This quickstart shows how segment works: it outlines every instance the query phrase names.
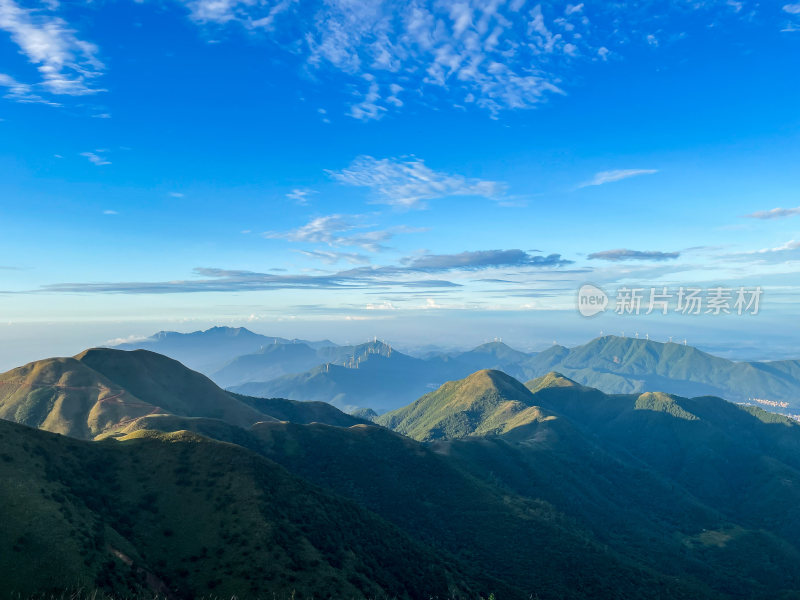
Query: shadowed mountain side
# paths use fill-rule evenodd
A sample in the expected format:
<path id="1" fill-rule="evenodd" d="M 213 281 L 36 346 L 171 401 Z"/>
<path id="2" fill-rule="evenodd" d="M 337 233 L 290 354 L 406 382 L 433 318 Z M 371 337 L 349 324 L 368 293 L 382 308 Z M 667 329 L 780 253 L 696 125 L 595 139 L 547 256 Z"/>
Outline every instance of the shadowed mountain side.
<path id="1" fill-rule="evenodd" d="M 448 380 L 465 377 L 476 370 L 475 365 L 482 365 L 510 367 L 513 360 L 530 357 L 498 343 L 488 344 L 469 352 L 453 356 L 440 356 L 426 360 L 412 357 L 396 351 L 383 342 L 371 342 L 360 346 L 324 348 L 317 351 L 320 365 L 301 373 L 284 375 L 271 380 L 258 381 L 242 372 L 237 376 L 250 378 L 250 382 L 230 387 L 232 391 L 257 397 L 284 397 L 307 401 L 325 401 L 344 409 L 367 407 L 381 411 L 395 409 L 436 388 Z M 256 360 L 255 356 L 246 360 Z M 258 360 L 268 360 L 263 356 Z"/>
<path id="2" fill-rule="evenodd" d="M 453 553 L 477 572 L 483 569 L 521 591 L 520 597 L 558 598 L 639 597 L 714 597 L 695 582 L 674 582 L 597 543 L 574 521 L 539 499 L 525 498 L 469 475 L 453 461 L 409 439 L 375 426 L 357 426 L 345 429 L 316 425 L 305 426 L 288 423 L 261 423 L 250 430 L 263 444 L 261 452 L 300 476 L 352 499 L 389 520 L 424 542 Z"/>
<path id="3" fill-rule="evenodd" d="M 369 423 L 371 421 L 345 413 L 325 402 L 287 400 L 282 398 L 260 398 L 241 395 L 230 392 L 233 397 L 263 413 L 271 416 L 278 420 L 302 424 L 306 424 L 314 422 L 343 427 L 348 427 L 359 424 Z"/>
<path id="4" fill-rule="evenodd" d="M 220 443 L 185 432 L 166 434 L 140 431 L 122 441 L 82 442 L 0 420 L 0 480 L 15 484 L 0 486 L 0 505 L 5 519 L 0 534 L 0 591 L 24 597 L 75 590 L 96 590 L 119 597 L 163 596 L 168 598 L 215 597 L 377 598 L 476 597 L 496 588 L 477 583 L 470 573 L 440 552 L 431 551 L 390 524 L 349 501 L 332 496 L 288 473 L 285 469 L 236 445 Z"/>
<path id="5" fill-rule="evenodd" d="M 422 440 L 434 440 L 433 450 L 461 461 L 461 465 L 488 482 L 527 497 L 543 498 L 620 552 L 679 577 L 694 576 L 723 594 L 770 598 L 798 588 L 800 572 L 797 567 L 800 475 L 795 466 L 800 458 L 800 426 L 790 420 L 758 409 L 732 404 L 716 398 L 685 399 L 661 393 L 612 397 L 553 373 L 528 383 L 531 390 L 520 391 L 518 382 L 501 373 L 485 371 L 446 385 L 405 408 L 383 416 L 379 422 Z"/>
<path id="6" fill-rule="evenodd" d="M 601 441 L 604 446 L 634 456 L 653 471 L 671 479 L 689 491 L 697 498 L 749 527 L 768 529 L 792 543 L 800 538 L 800 425 L 790 419 L 753 407 L 739 406 L 714 397 L 682 398 L 665 394 L 605 395 L 595 390 L 576 386 L 571 388 L 545 388 L 535 394 L 536 402 L 546 409 L 562 415 L 578 428 Z"/>
<path id="7" fill-rule="evenodd" d="M 301 343 L 293 344 L 279 343 L 265 346 L 257 352 L 236 357 L 219 370 L 211 374 L 211 378 L 222 387 L 230 387 L 243 384 L 250 381 L 267 381 L 288 374 L 299 373 L 317 366 L 323 362 L 316 351 L 307 345 Z"/>
<path id="8" fill-rule="evenodd" d="M 283 376 L 268 382 L 255 382 L 232 387 L 231 391 L 256 397 L 284 397 L 298 400 L 328 402 L 342 409 L 350 407 L 368 407 L 378 410 L 384 410 L 405 404 L 443 382 L 440 370 L 421 360 L 394 353 L 389 357 L 378 355 L 370 355 L 361 361 L 356 369 L 335 364 L 325 364 L 303 373 Z"/>

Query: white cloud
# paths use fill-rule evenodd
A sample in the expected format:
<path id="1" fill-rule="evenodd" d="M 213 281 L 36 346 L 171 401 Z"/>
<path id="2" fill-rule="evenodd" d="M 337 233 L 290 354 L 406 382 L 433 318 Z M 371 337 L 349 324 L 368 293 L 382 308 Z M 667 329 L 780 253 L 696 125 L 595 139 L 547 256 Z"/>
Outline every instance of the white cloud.
<path id="1" fill-rule="evenodd" d="M 11 100 L 22 103 L 40 103 L 52 106 L 59 106 L 59 104 L 45 99 L 35 93 L 31 85 L 20 83 L 10 76 L 6 74 L 0 73 L 0 87 L 6 88 L 7 92 L 4 97 Z"/>
<path id="2" fill-rule="evenodd" d="M 329 264 L 335 264 L 344 261 L 353 264 L 370 264 L 370 258 L 362 254 L 354 253 L 323 251 L 316 251 L 300 250 L 299 252 L 311 258 L 317 259 Z"/>
<path id="3" fill-rule="evenodd" d="M 105 67 L 97 57 L 98 50 L 95 45 L 78 38 L 75 31 L 62 19 L 36 10 L 23 8 L 13 0 L 0 0 L 0 29 L 10 34 L 12 40 L 32 64 L 36 65 L 42 80 L 38 86 L 51 94 L 79 96 L 103 91 L 94 87 L 92 80 L 100 76 Z M 29 94 L 22 93 L 17 99 L 24 101 Z"/>
<path id="4" fill-rule="evenodd" d="M 148 339 L 148 336 L 134 334 L 126 337 L 120 337 L 111 339 L 104 342 L 101 346 L 106 347 L 111 347 L 120 345 L 130 343 L 140 342 Z"/>
<path id="5" fill-rule="evenodd" d="M 315 193 L 314 190 L 302 188 L 296 188 L 290 192 L 285 195 L 287 199 L 293 200 L 297 204 L 305 207 L 308 203 L 308 197 Z"/>
<path id="6" fill-rule="evenodd" d="M 325 244 L 332 247 L 360 247 L 371 252 L 379 252 L 386 249 L 383 243 L 389 240 L 398 234 L 419 232 L 424 230 L 400 226 L 387 229 L 374 229 L 373 225 L 358 223 L 363 220 L 363 216 L 353 215 L 349 216 L 334 214 L 313 219 L 308 223 L 296 229 L 284 232 L 266 232 L 262 235 L 269 239 L 282 239 L 293 242 L 300 242 L 320 244 Z"/>
<path id="7" fill-rule="evenodd" d="M 594 177 L 589 181 L 579 185 L 580 188 L 592 186 L 596 186 L 619 181 L 633 177 L 644 175 L 654 174 L 659 171 L 655 169 L 624 169 L 620 170 L 616 170 L 604 171 L 596 173 Z"/>
<path id="8" fill-rule="evenodd" d="M 414 157 L 399 159 L 390 158 L 380 159 L 365 155 L 357 158 L 346 168 L 340 171 L 327 171 L 335 180 L 346 185 L 368 188 L 374 193 L 374 202 L 407 208 L 422 208 L 426 201 L 449 196 L 481 196 L 494 199 L 501 199 L 507 187 L 503 183 L 434 171 L 425 165 L 423 161 Z"/>
<path id="9" fill-rule="evenodd" d="M 406 97 L 422 98 L 418 91 L 426 89 L 490 111 L 494 115 L 509 108 L 530 108 L 546 100 L 548 95 L 561 93 L 559 78 L 552 73 L 558 61 L 576 56 L 586 44 L 587 27 L 582 4 L 569 5 L 563 13 L 547 15 L 539 4 L 524 10 L 524 2 L 465 0 L 454 2 L 418 0 L 327 0 L 315 10 L 289 0 L 181 0 L 189 9 L 191 18 L 197 23 L 225 25 L 234 21 L 249 29 L 264 27 L 271 30 L 288 47 L 303 54 L 312 69 L 337 71 L 353 77 L 354 97 L 347 114 L 361 120 L 376 119 L 406 103 Z M 551 31 L 556 18 L 564 32 Z M 285 27 L 279 26 L 281 17 L 286 19 Z M 293 31 L 303 32 L 301 36 L 293 35 Z"/>
<path id="10" fill-rule="evenodd" d="M 779 246 L 771 248 L 766 248 L 752 252 L 755 254 L 764 254 L 778 252 L 789 251 L 793 250 L 800 249 L 800 240 L 791 240 Z"/>
<path id="11" fill-rule="evenodd" d="M 93 164 L 97 166 L 101 166 L 113 164 L 104 156 L 104 150 L 97 150 L 93 152 L 83 152 L 79 154 L 84 157 L 88 160 Z"/>
<path id="12" fill-rule="evenodd" d="M 797 20 L 800 15 L 800 3 L 793 3 L 789 4 L 785 4 L 782 8 L 783 12 L 791 16 L 793 20 L 786 24 L 784 28 L 780 31 L 784 32 L 793 33 L 800 31 L 800 21 Z"/>
<path id="13" fill-rule="evenodd" d="M 272 3 L 253 0 L 184 0 L 184 4 L 189 8 L 191 19 L 202 24 L 225 24 L 232 21 L 238 21 L 249 28 L 271 30 L 275 27 L 275 21 L 281 14 L 286 12 L 298 0 L 282 0 Z"/>
<path id="14" fill-rule="evenodd" d="M 119 214 L 117 211 L 108 209 L 109 210 L 104 210 L 103 213 L 105 215 L 117 215 Z"/>
<path id="15" fill-rule="evenodd" d="M 685 0 L 663 4 L 656 12 L 634 1 L 583 3 L 547 3 L 516 0 L 327 0 L 317 3 L 302 3 L 290 0 L 178 0 L 189 8 L 191 18 L 197 23 L 220 25 L 235 23 L 248 29 L 265 28 L 278 43 L 304 59 L 307 67 L 320 73 L 345 75 L 345 87 L 353 92 L 346 114 L 359 120 L 374 120 L 413 102 L 485 109 L 493 118 L 507 110 L 534 108 L 554 95 L 563 94 L 578 60 L 605 60 L 611 55 L 620 58 L 648 43 L 669 44 L 680 38 L 693 14 L 705 27 L 710 20 L 723 26 L 726 19 L 741 19 L 753 12 L 740 9 L 743 3 L 735 0 Z M 674 32 L 664 28 L 674 21 Z"/>
<path id="16" fill-rule="evenodd" d="M 748 218 L 752 218 L 765 220 L 769 220 L 789 217 L 800 214 L 800 207 L 793 208 L 775 208 L 764 211 L 758 211 L 744 216 Z"/>

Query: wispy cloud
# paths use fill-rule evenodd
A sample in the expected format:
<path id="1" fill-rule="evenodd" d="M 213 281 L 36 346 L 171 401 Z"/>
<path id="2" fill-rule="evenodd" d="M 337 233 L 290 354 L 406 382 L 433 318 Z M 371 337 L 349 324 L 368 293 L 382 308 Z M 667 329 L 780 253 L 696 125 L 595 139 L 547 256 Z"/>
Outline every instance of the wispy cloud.
<path id="1" fill-rule="evenodd" d="M 406 260 L 404 264 L 411 270 L 430 272 L 454 270 L 454 269 L 475 270 L 492 268 L 515 267 L 559 267 L 569 265 L 574 261 L 563 259 L 559 253 L 545 256 L 533 255 L 518 249 L 504 250 L 466 251 L 458 254 L 436 255 L 428 255 Z"/>
<path id="2" fill-rule="evenodd" d="M 364 155 L 358 157 L 346 168 L 340 171 L 328 171 L 329 175 L 339 182 L 348 185 L 367 188 L 373 192 L 373 202 L 408 208 L 423 208 L 426 201 L 453 196 L 480 196 L 493 199 L 501 199 L 507 186 L 500 182 L 470 178 L 460 175 L 435 171 L 427 166 L 422 160 L 412 157 L 398 159 L 394 158 L 377 159 L 371 156 Z"/>
<path id="3" fill-rule="evenodd" d="M 189 8 L 191 19 L 200 24 L 223 26 L 234 23 L 249 29 L 266 30 L 273 39 L 305 61 L 304 67 L 322 78 L 331 74 L 345 79 L 343 87 L 352 89 L 352 99 L 346 111 L 349 116 L 367 122 L 414 103 L 480 108 L 495 118 L 505 111 L 530 109 L 566 92 L 577 66 L 614 57 L 619 59 L 647 44 L 665 46 L 675 42 L 693 18 L 704 26 L 724 27 L 727 19 L 749 19 L 753 12 L 742 9 L 745 3 L 729 0 L 684 1 L 659 4 L 658 11 L 634 1 L 582 3 L 546 3 L 521 0 L 372 0 L 368 1 L 336 0 L 314 3 L 283 0 L 179 0 Z M 784 10 L 791 13 L 795 4 L 788 4 Z M 675 27 L 669 30 L 669 19 L 674 19 Z"/>
<path id="4" fill-rule="evenodd" d="M 655 169 L 622 169 L 618 170 L 603 171 L 596 173 L 592 179 L 579 185 L 578 188 L 593 186 L 597 186 L 643 175 L 655 174 L 659 171 Z"/>
<path id="5" fill-rule="evenodd" d="M 800 249 L 800 240 L 791 240 L 781 245 L 776 247 L 760 249 L 749 254 L 765 254 L 781 252 L 790 251 Z"/>
<path id="6" fill-rule="evenodd" d="M 399 226 L 383 229 L 375 229 L 373 225 L 363 223 L 365 217 L 358 215 L 343 215 L 335 214 L 312 219 L 309 223 L 293 230 L 282 232 L 266 232 L 262 235 L 269 239 L 282 239 L 293 242 L 299 242 L 319 244 L 325 244 L 332 247 L 360 247 L 371 252 L 379 252 L 386 249 L 383 243 L 391 239 L 397 234 L 421 232 L 422 229 Z"/>
<path id="7" fill-rule="evenodd" d="M 303 188 L 296 188 L 291 191 L 285 195 L 287 199 L 293 200 L 297 205 L 306 206 L 308 203 L 308 197 L 315 193 L 314 190 Z"/>
<path id="8" fill-rule="evenodd" d="M 104 210 L 103 213 L 105 215 L 117 215 L 119 214 L 118 211 L 107 209 L 108 210 Z"/>
<path id="9" fill-rule="evenodd" d="M 98 48 L 93 44 L 77 37 L 76 32 L 61 18 L 43 11 L 23 8 L 13 0 L 0 0 L 0 29 L 9 33 L 13 42 L 19 47 L 20 51 L 39 71 L 41 81 L 37 86 L 51 94 L 79 96 L 103 91 L 95 87 L 93 80 L 102 75 L 105 67 L 97 56 Z M 25 93 L 25 84 L 17 84 L 17 88 L 3 84 L 13 90 L 10 98 L 29 103 L 37 94 Z"/>
<path id="10" fill-rule="evenodd" d="M 357 253 L 334 252 L 328 251 L 319 251 L 299 250 L 300 253 L 311 258 L 317 259 L 327 264 L 336 264 L 340 262 L 348 262 L 352 264 L 369 264 L 370 260 L 368 256 Z"/>
<path id="11" fill-rule="evenodd" d="M 395 288 L 425 289 L 430 288 L 459 288 L 460 284 L 438 279 L 409 279 L 387 277 L 387 273 L 381 269 L 362 267 L 329 274 L 315 275 L 293 274 L 284 275 L 249 271 L 199 267 L 194 269 L 195 279 L 148 282 L 61 283 L 44 286 L 32 292 L 49 293 L 141 294 L 158 294 L 261 291 L 297 289 L 322 289 L 333 290 Z"/>
<path id="12" fill-rule="evenodd" d="M 570 32 L 554 23 L 555 14 L 546 17 L 539 5 L 524 11 L 522 2 L 471 2 L 443 3 L 414 1 L 399 5 L 394 2 L 328 2 L 315 19 L 316 25 L 307 36 L 310 64 L 318 68 L 331 67 L 366 80 L 365 89 L 351 109 L 350 115 L 363 120 L 379 118 L 384 112 L 403 104 L 403 98 L 393 86 L 423 89 L 455 95 L 460 103 L 472 104 L 496 114 L 504 109 L 529 108 L 546 100 L 549 95 L 562 93 L 558 79 L 551 71 L 552 63 L 571 57 L 577 48 L 575 43 L 584 29 L 581 15 L 572 13 L 556 15 L 573 26 Z M 403 85 L 410 79 L 412 85 Z"/>
<path id="13" fill-rule="evenodd" d="M 793 3 L 791 4 L 786 4 L 781 8 L 784 12 L 795 15 L 800 15 L 800 3 Z"/>
<path id="14" fill-rule="evenodd" d="M 800 214 L 800 207 L 793 208 L 775 208 L 764 211 L 758 211 L 750 214 L 744 215 L 744 217 L 757 219 L 768 220 L 784 218 Z"/>
<path id="15" fill-rule="evenodd" d="M 251 0 L 183 0 L 190 11 L 190 17 L 195 21 L 202 24 L 225 24 L 235 20 L 251 29 L 263 29 L 270 30 L 274 27 L 276 18 L 289 9 L 298 0 L 280 0 L 276 2 L 255 2 Z"/>
<path id="16" fill-rule="evenodd" d="M 101 166 L 113 164 L 104 156 L 105 150 L 96 150 L 93 152 L 83 152 L 79 155 L 85 157 L 88 161 L 97 166 Z"/>
<path id="17" fill-rule="evenodd" d="M 680 252 L 645 251 L 641 251 L 626 249 L 615 249 L 589 254 L 587 258 L 591 260 L 622 261 L 635 260 L 662 261 L 676 259 L 680 256 Z"/>
<path id="18" fill-rule="evenodd" d="M 554 74 L 558 63 L 575 59 L 586 46 L 589 24 L 581 10 L 543 8 L 539 5 L 526 7 L 521 0 L 483 2 L 475 0 L 459 2 L 441 2 L 421 0 L 333 1 L 321 3 L 315 7 L 288 0 L 256 2 L 252 0 L 183 0 L 195 23 L 224 25 L 235 22 L 249 29 L 261 28 L 272 32 L 287 46 L 305 55 L 308 68 L 320 71 L 333 71 L 351 77 L 356 90 L 348 115 L 361 120 L 377 119 L 389 111 L 404 105 L 407 99 L 420 100 L 419 89 L 445 97 L 454 96 L 461 105 L 474 105 L 495 115 L 505 109 L 531 108 L 547 100 L 548 96 L 562 93 L 559 76 Z"/>
<path id="19" fill-rule="evenodd" d="M 456 281 L 425 276 L 437 274 L 493 269 L 507 269 L 531 273 L 542 273 L 544 269 L 555 269 L 572 263 L 557 254 L 545 256 L 534 255 L 518 249 L 506 250 L 469 251 L 450 255 L 426 255 L 406 258 L 398 264 L 378 266 L 360 266 L 329 273 L 305 274 L 282 274 L 200 267 L 193 269 L 194 278 L 151 282 L 125 282 L 61 283 L 44 286 L 26 293 L 83 293 L 158 294 L 273 290 L 290 289 L 363 290 L 369 293 L 389 289 L 422 291 L 456 289 L 464 286 Z M 367 258 L 356 254 L 301 251 L 307 255 L 319 259 L 361 261 Z"/>
<path id="20" fill-rule="evenodd" d="M 60 104 L 46 99 L 34 92 L 33 86 L 19 82 L 7 74 L 0 73 L 0 87 L 6 88 L 5 98 L 21 103 L 38 103 L 53 106 L 60 106 Z"/>

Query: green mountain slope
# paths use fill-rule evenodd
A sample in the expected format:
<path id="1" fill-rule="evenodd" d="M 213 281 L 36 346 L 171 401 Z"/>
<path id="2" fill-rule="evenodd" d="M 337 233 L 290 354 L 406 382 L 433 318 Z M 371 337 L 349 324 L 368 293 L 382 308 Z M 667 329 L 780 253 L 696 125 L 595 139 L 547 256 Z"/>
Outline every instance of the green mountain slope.
<path id="1" fill-rule="evenodd" d="M 271 597 L 412 598 L 487 593 L 455 563 L 411 539 L 400 530 L 349 501 L 339 499 L 303 482 L 272 462 L 235 445 L 218 443 L 189 433 L 160 434 L 141 431 L 121 441 L 84 443 L 0 420 L 0 480 L 14 484 L 0 486 L 4 525 L 0 530 L 0 591 L 5 595 L 59 594 L 73 590 L 96 590 L 122 597 L 157 595 L 169 597 Z"/>
<path id="2" fill-rule="evenodd" d="M 436 391 L 426 394 L 410 405 L 378 417 L 376 422 L 419 441 L 457 438 L 473 435 L 496 434 L 530 423 L 550 418 L 533 404 L 533 394 L 517 380 L 499 371 L 484 370 L 475 373 L 463 380 L 447 382 Z"/>
<path id="3" fill-rule="evenodd" d="M 278 420 L 302 424 L 306 424 L 314 422 L 341 427 L 349 427 L 370 422 L 369 420 L 345 413 L 325 402 L 303 401 L 290 400 L 279 398 L 260 398 L 246 396 L 230 392 L 233 397 L 263 413 L 271 416 Z"/>
<path id="4" fill-rule="evenodd" d="M 675 343 L 661 343 L 650 340 L 605 336 L 571 349 L 554 346 L 524 361 L 522 369 L 527 378 L 540 376 L 550 371 L 557 371 L 585 385 L 600 389 L 607 393 L 639 393 L 649 391 L 660 391 L 685 396 L 718 395 L 733 401 L 744 402 L 751 398 L 788 402 L 795 407 L 800 407 L 800 369 L 796 361 L 756 362 L 734 362 L 705 353 L 693 347 Z"/>
<path id="5" fill-rule="evenodd" d="M 595 390 L 576 386 L 571 388 L 545 388 L 534 394 L 538 404 L 567 418 L 577 427 L 601 440 L 608 448 L 623 448 L 653 471 L 671 479 L 692 493 L 695 497 L 748 526 L 768 529 L 794 543 L 800 536 L 800 424 L 787 418 L 753 407 L 736 405 L 714 397 L 683 398 L 665 394 L 653 394 L 608 396 Z"/>
<path id="6" fill-rule="evenodd" d="M 167 413 L 181 415 L 221 419 L 233 424 L 246 427 L 265 418 L 264 414 L 223 391 L 208 378 L 186 367 L 177 361 L 157 353 L 141 350 L 128 352 L 110 349 L 89 349 L 75 357 L 146 402 L 160 406 Z"/>
<path id="7" fill-rule="evenodd" d="M 129 352 L 106 349 L 90 349 L 72 358 L 57 358 L 34 362 L 0 375 L 0 418 L 75 437 L 87 439 L 110 432 L 143 415 L 162 413 L 223 419 L 235 425 L 247 426 L 271 418 L 223 391 L 205 377 L 166 357 L 146 351 Z"/>
<path id="8" fill-rule="evenodd" d="M 659 597 L 708 597 L 702 585 L 695 582 L 676 582 L 597 542 L 573 520 L 536 496 L 527 498 L 470 475 L 455 460 L 409 439 L 375 426 L 360 426 L 343 429 L 320 425 L 304 426 L 286 423 L 261 423 L 250 432 L 260 440 L 262 453 L 299 475 L 323 487 L 349 497 L 441 551 L 454 554 L 475 573 L 486 572 L 506 584 L 499 598 L 588 598 L 607 597 L 644 598 Z"/>
<path id="9" fill-rule="evenodd" d="M 694 579 L 725 595 L 768 598 L 799 589 L 800 583 L 798 536 L 800 426 L 778 415 L 712 398 L 686 399 L 660 393 L 612 397 L 553 373 L 528 383 L 531 393 L 522 395 L 508 376 L 478 373 L 462 381 L 449 383 L 402 410 L 381 417 L 383 424 L 422 440 L 432 441 L 432 447 L 485 481 L 528 498 L 538 498 L 571 517 L 599 540 L 624 555 L 681 579 Z M 511 401 L 516 410 L 497 410 Z M 535 414 L 521 423 L 518 415 Z"/>
<path id="10" fill-rule="evenodd" d="M 51 431 L 80 438 L 91 438 L 115 427 L 120 423 L 157 411 L 157 407 L 140 399 L 75 358 L 59 358 L 34 362 L 0 375 L 0 418 Z"/>

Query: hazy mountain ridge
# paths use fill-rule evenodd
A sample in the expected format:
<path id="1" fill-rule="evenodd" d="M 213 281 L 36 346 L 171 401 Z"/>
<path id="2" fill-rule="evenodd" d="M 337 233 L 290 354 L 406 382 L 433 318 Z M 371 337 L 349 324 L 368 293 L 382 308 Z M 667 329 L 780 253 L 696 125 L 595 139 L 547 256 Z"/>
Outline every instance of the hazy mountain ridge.
<path id="1" fill-rule="evenodd" d="M 222 368 L 231 361 L 240 356 L 257 352 L 263 348 L 273 345 L 281 345 L 302 343 L 315 349 L 336 344 L 328 340 L 319 341 L 291 340 L 284 338 L 257 334 L 243 327 L 213 327 L 207 330 L 184 333 L 169 331 L 161 331 L 146 339 L 121 344 L 115 347 L 121 350 L 134 350 L 141 349 L 153 351 L 175 359 L 192 369 L 208 375 Z"/>
<path id="2" fill-rule="evenodd" d="M 513 360 L 528 359 L 529 355 L 518 352 L 500 343 L 487 344 L 472 351 L 426 359 L 417 358 L 395 351 L 387 344 L 380 342 L 370 342 L 362 345 L 347 347 L 323 348 L 317 354 L 326 362 L 305 372 L 285 375 L 269 381 L 255 381 L 231 387 L 232 391 L 254 396 L 290 397 L 301 400 L 327 401 L 340 408 L 367 407 L 381 411 L 390 410 L 407 403 L 449 380 L 465 377 L 474 371 L 487 367 L 477 366 L 487 362 L 515 372 L 523 372 L 513 364 Z"/>
<path id="3" fill-rule="evenodd" d="M 796 361 L 752 362 L 735 362 L 708 354 L 691 346 L 640 339 L 605 336 L 571 349 L 555 346 L 530 358 L 523 366 L 527 377 L 537 377 L 549 371 L 558 371 L 582 384 L 597 388 L 609 393 L 638 393 L 648 391 L 658 391 L 692 396 L 707 395 L 719 395 L 732 401 L 745 402 L 752 398 L 789 402 L 791 406 L 800 408 L 800 364 Z"/>
<path id="4" fill-rule="evenodd" d="M 325 362 L 310 370 L 297 374 L 286 375 L 267 382 L 253 382 L 231 387 L 231 391 L 252 396 L 275 397 L 284 397 L 307 401 L 325 401 L 343 409 L 354 407 L 368 407 L 377 410 L 386 410 L 413 399 L 429 390 L 434 389 L 449 378 L 465 376 L 470 371 L 470 367 L 458 364 L 441 364 L 412 357 L 393 350 L 389 345 L 379 342 L 372 342 L 356 346 L 321 349 L 320 356 Z"/>
<path id="5" fill-rule="evenodd" d="M 716 395 L 738 402 L 761 403 L 766 409 L 787 412 L 800 409 L 800 361 L 737 362 L 711 355 L 691 346 L 625 337 L 605 336 L 573 348 L 553 346 L 539 353 L 523 353 L 497 341 L 484 344 L 470 351 L 434 355 L 418 358 L 394 351 L 389 354 L 387 344 L 373 342 L 356 346 L 313 349 L 305 345 L 291 351 L 280 346 L 237 358 L 225 368 L 211 375 L 221 384 L 241 393 L 263 397 L 277 396 L 305 400 L 326 401 L 340 407 L 368 407 L 382 411 L 398 408 L 447 381 L 463 378 L 476 371 L 485 369 L 500 370 L 520 380 L 528 380 L 555 370 L 580 383 L 611 393 L 636 393 L 661 391 L 685 396 Z"/>

